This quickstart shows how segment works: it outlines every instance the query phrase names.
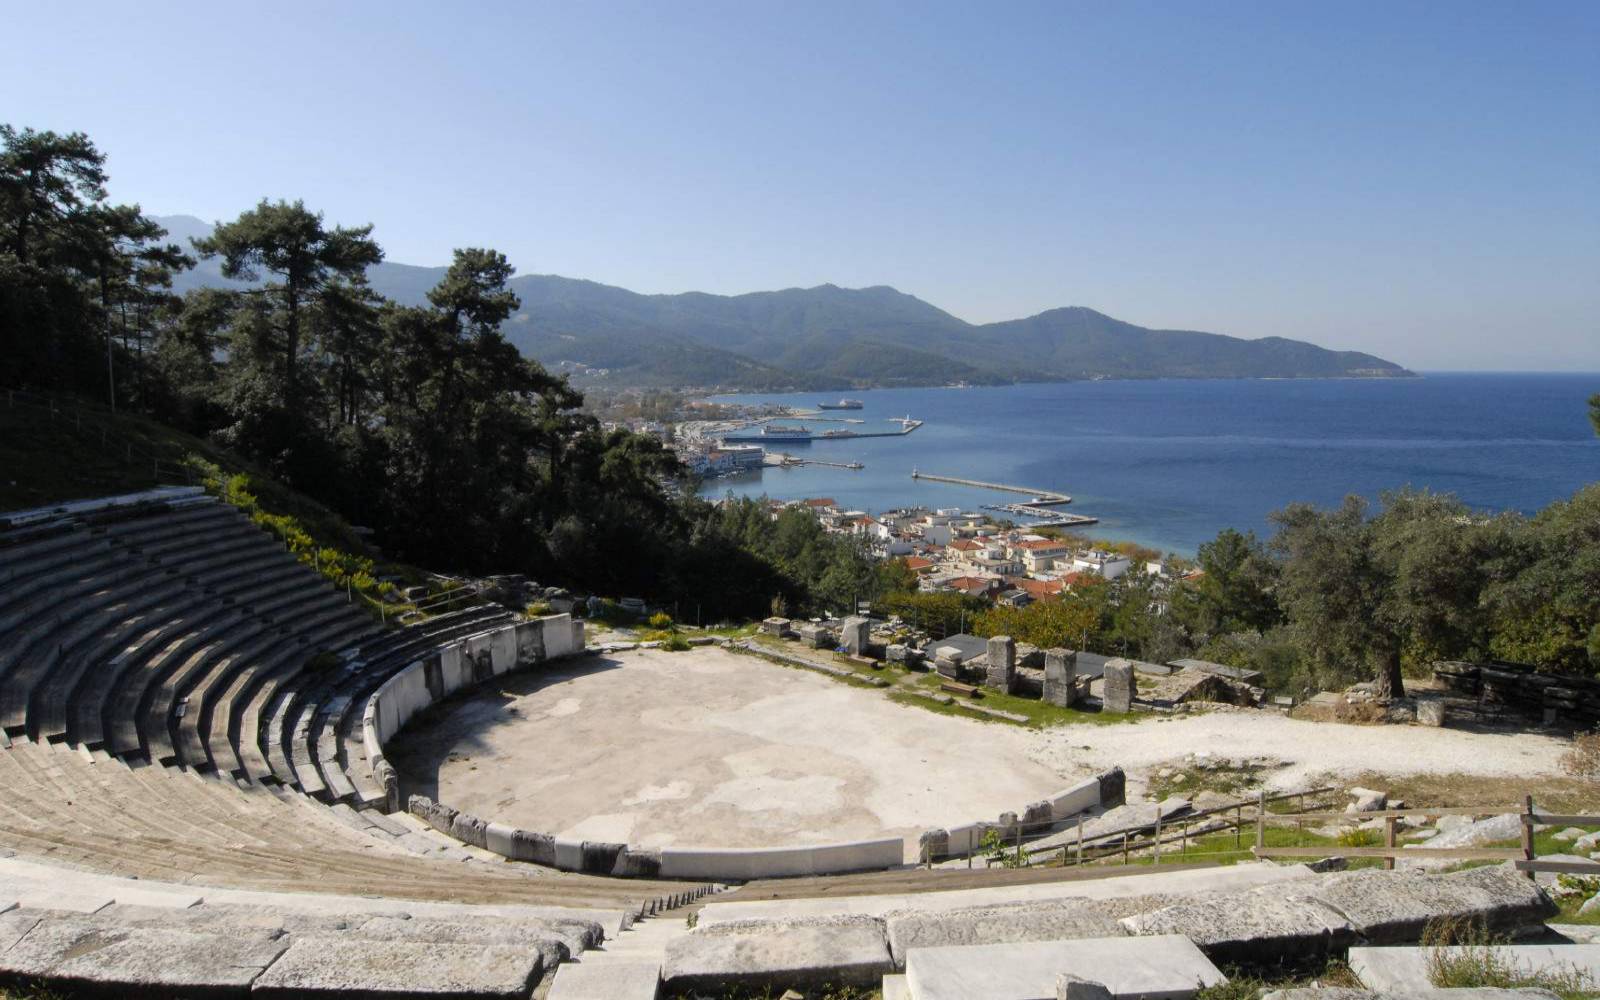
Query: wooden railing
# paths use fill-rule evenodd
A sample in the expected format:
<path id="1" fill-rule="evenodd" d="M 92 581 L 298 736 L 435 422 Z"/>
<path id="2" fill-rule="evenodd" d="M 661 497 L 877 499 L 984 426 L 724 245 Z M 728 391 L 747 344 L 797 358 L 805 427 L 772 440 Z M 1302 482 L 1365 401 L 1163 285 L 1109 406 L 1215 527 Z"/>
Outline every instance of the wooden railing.
<path id="1" fill-rule="evenodd" d="M 1004 844 L 989 848 L 975 847 L 943 857 L 942 863 L 965 861 L 970 868 L 976 859 L 989 866 L 1004 863 L 998 855 L 1015 857 L 1019 851 L 1029 866 L 1049 865 L 1074 866 L 1119 858 L 1123 864 L 1131 864 L 1134 856 L 1149 852 L 1153 864 L 1162 864 L 1162 847 L 1176 844 L 1185 861 L 1215 856 L 1235 855 L 1247 850 L 1243 830 L 1252 822 L 1260 823 L 1255 812 L 1275 803 L 1298 800 L 1303 810 L 1305 803 L 1337 791 L 1333 785 L 1282 793 L 1243 798 L 1203 810 L 1157 818 L 1150 824 L 1093 836 L 1085 835 L 1083 815 L 1065 820 L 1018 824 L 1008 832 Z M 1230 831 L 1236 835 L 1232 850 L 1201 852 L 1189 850 L 1190 839 Z M 1062 847 L 1038 848 L 1030 844 L 1046 836 L 1071 831 L 1076 827 L 1076 840 Z"/>
<path id="2" fill-rule="evenodd" d="M 1257 812 L 1256 841 L 1251 853 L 1258 858 L 1382 858 L 1386 869 L 1393 869 L 1397 859 L 1440 859 L 1450 861 L 1511 861 L 1531 878 L 1536 872 L 1600 876 L 1600 862 L 1539 861 L 1536 853 L 1535 828 L 1542 825 L 1589 826 L 1600 824 L 1600 816 L 1551 814 L 1536 812 L 1531 796 L 1526 796 L 1522 804 L 1505 807 L 1419 807 L 1352 814 L 1341 812 L 1313 812 L 1293 814 L 1271 814 L 1262 809 Z M 1519 814 L 1521 846 L 1514 848 L 1467 847 L 1455 848 L 1434 848 L 1421 844 L 1400 846 L 1397 842 L 1398 820 L 1410 816 L 1476 816 L 1490 814 Z M 1267 822 L 1345 821 L 1353 818 L 1384 820 L 1383 846 L 1353 846 L 1329 845 L 1268 847 L 1265 842 Z"/>

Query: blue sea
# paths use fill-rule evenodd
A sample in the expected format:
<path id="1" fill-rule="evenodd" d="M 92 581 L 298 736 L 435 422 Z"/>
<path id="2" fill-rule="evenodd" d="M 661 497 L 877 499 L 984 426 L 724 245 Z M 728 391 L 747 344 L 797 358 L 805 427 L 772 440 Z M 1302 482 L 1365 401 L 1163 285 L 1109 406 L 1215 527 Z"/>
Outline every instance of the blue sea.
<path id="1" fill-rule="evenodd" d="M 702 495 L 733 493 L 788 499 L 826 496 L 870 513 L 908 504 L 972 509 L 1017 498 L 993 491 L 911 480 L 912 470 L 1063 492 L 1074 497 L 1068 510 L 1101 519 L 1090 534 L 1138 542 L 1187 556 L 1226 526 L 1270 535 L 1269 513 L 1295 500 L 1331 506 L 1353 492 L 1370 498 L 1407 484 L 1452 493 L 1479 509 L 1533 511 L 1600 478 L 1600 447 L 1587 418 L 1586 398 L 1600 389 L 1600 374 L 1433 374 L 1412 380 L 1175 380 L 1082 382 L 994 387 L 894 389 L 851 392 L 866 408 L 825 414 L 864 420 L 862 425 L 808 422 L 815 431 L 849 425 L 861 430 L 892 429 L 889 419 L 909 415 L 927 422 L 909 436 L 779 447 L 801 457 L 865 463 L 859 472 L 812 465 L 707 481 Z M 814 406 L 837 393 L 723 396 L 724 400 Z"/>

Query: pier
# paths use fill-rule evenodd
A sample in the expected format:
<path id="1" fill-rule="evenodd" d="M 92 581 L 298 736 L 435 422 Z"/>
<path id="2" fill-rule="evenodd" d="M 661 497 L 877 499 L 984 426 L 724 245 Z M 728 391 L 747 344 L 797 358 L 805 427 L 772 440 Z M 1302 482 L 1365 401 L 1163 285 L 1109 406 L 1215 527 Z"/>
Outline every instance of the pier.
<path id="1" fill-rule="evenodd" d="M 802 466 L 824 466 L 855 471 L 863 469 L 865 465 L 859 461 L 846 463 L 803 458 L 778 452 L 766 452 L 767 464 L 781 467 Z"/>
<path id="2" fill-rule="evenodd" d="M 1005 492 L 1018 493 L 1030 496 L 1035 499 L 1019 506 L 1037 506 L 1044 507 L 1071 503 L 1071 497 L 1054 491 L 954 477 L 929 474 L 914 470 L 910 477 L 917 479 L 988 489 Z"/>
<path id="3" fill-rule="evenodd" d="M 984 509 L 1035 518 L 1038 526 L 1076 527 L 1098 523 L 1098 518 L 1052 509 L 1072 502 L 1072 498 L 1068 495 L 1053 491 L 963 478 L 922 473 L 915 469 L 911 475 L 914 480 L 924 480 L 1028 495 L 1032 500 L 1002 504 L 984 505 Z"/>

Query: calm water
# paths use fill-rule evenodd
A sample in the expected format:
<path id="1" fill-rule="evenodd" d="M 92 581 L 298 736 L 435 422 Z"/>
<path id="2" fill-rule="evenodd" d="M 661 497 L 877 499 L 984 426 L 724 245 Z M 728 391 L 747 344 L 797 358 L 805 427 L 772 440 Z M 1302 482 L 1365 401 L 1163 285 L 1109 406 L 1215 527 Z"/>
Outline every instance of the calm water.
<path id="1" fill-rule="evenodd" d="M 1004 493 L 910 480 L 911 470 L 1062 491 L 1075 498 L 1070 510 L 1102 519 L 1091 531 L 1189 555 L 1224 526 L 1270 533 L 1267 514 L 1295 499 L 1333 505 L 1349 492 L 1370 496 L 1408 484 L 1454 493 L 1476 508 L 1532 511 L 1600 478 L 1600 445 L 1587 420 L 1586 398 L 1600 389 L 1600 375 L 1534 374 L 1438 374 L 1411 380 L 1261 381 L 1107 381 L 962 389 L 899 389 L 849 393 L 865 402 L 865 410 L 828 414 L 865 420 L 861 429 L 887 429 L 886 418 L 909 414 L 927 422 L 910 436 L 780 447 L 802 457 L 866 464 L 861 472 L 819 467 L 775 470 L 707 482 L 705 496 L 739 493 L 786 499 L 823 496 L 872 512 L 909 504 L 972 509 L 1009 499 Z M 774 401 L 809 406 L 836 396 L 810 394 L 729 396 L 738 401 Z M 815 430 L 845 425 L 814 422 Z"/>

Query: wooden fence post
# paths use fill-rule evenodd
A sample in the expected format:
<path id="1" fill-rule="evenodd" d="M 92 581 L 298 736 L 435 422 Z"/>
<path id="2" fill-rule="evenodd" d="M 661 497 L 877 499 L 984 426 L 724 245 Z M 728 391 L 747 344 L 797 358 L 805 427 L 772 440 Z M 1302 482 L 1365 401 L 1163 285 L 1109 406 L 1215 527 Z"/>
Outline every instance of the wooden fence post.
<path id="1" fill-rule="evenodd" d="M 1255 847 L 1259 850 L 1265 848 L 1265 829 L 1266 795 L 1265 790 L 1261 788 L 1258 792 L 1258 799 L 1257 804 L 1258 808 Z"/>
<path id="2" fill-rule="evenodd" d="M 1160 861 L 1160 852 L 1162 832 L 1162 827 L 1160 809 L 1159 803 L 1157 804 L 1153 852 L 1153 865 L 1159 865 Z"/>
<path id="3" fill-rule="evenodd" d="M 1077 833 L 1076 862 L 1080 867 L 1083 862 L 1083 854 L 1084 838 L 1083 827 L 1084 823 L 1082 814 L 1080 811 L 1077 822 Z"/>
<path id="4" fill-rule="evenodd" d="M 1398 817 L 1392 816 L 1385 816 L 1385 847 L 1392 853 L 1396 847 L 1396 830 Z M 1384 870 L 1394 870 L 1396 861 L 1394 855 L 1391 853 L 1384 858 Z"/>
<path id="5" fill-rule="evenodd" d="M 1524 812 L 1522 828 L 1522 849 L 1525 860 L 1532 862 L 1536 859 L 1535 832 L 1533 820 L 1534 808 L 1531 795 L 1525 795 L 1524 800 Z M 1532 880 L 1536 879 L 1536 873 L 1530 870 L 1525 873 L 1528 879 Z"/>

